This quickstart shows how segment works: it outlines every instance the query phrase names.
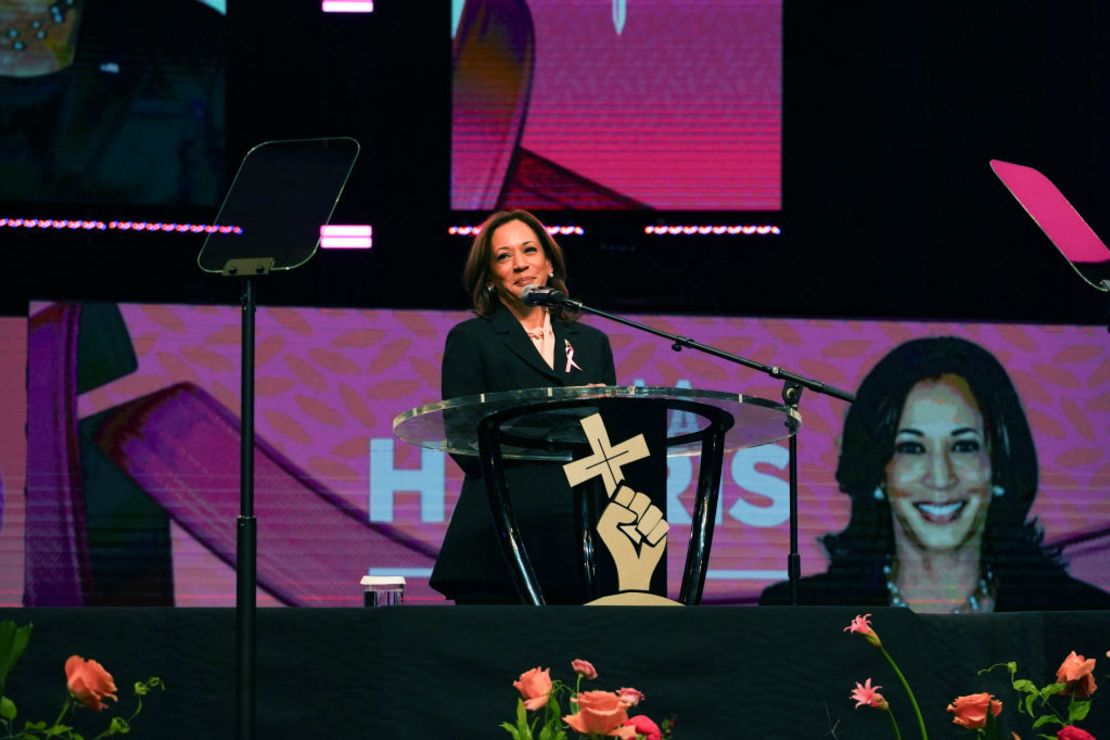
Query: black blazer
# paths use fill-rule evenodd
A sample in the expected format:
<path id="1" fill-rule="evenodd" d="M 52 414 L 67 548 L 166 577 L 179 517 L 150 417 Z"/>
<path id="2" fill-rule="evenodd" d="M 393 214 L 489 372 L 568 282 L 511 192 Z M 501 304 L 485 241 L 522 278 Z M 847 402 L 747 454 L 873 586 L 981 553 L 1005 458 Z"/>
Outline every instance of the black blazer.
<path id="1" fill-rule="evenodd" d="M 446 399 L 473 394 L 544 387 L 616 383 L 613 354 L 607 336 L 593 327 L 551 318 L 555 341 L 554 369 L 548 366 L 512 312 L 500 305 L 491 316 L 473 318 L 454 326 L 447 336 L 442 365 L 442 395 Z M 515 515 L 523 535 L 527 551 L 547 596 L 549 590 L 571 589 L 582 580 L 577 568 L 567 566 L 568 559 L 577 557 L 569 488 L 558 464 L 511 462 L 505 469 Z M 429 584 L 451 599 L 473 592 L 514 594 L 511 577 L 496 542 L 485 484 L 475 457 L 456 457 L 466 476 Z M 567 346 L 573 349 L 575 367 L 567 368 Z"/>

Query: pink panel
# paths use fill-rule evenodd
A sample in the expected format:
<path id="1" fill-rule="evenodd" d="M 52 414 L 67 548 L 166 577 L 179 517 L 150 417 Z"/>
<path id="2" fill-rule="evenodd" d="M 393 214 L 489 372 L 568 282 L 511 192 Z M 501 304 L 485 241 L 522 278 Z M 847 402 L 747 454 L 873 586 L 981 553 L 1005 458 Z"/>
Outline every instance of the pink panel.
<path id="1" fill-rule="evenodd" d="M 1047 236 L 1070 261 L 1077 263 L 1094 263 L 1110 261 L 1110 250 L 1058 189 L 1048 178 L 1034 168 L 995 160 L 990 161 L 992 169 Z"/>

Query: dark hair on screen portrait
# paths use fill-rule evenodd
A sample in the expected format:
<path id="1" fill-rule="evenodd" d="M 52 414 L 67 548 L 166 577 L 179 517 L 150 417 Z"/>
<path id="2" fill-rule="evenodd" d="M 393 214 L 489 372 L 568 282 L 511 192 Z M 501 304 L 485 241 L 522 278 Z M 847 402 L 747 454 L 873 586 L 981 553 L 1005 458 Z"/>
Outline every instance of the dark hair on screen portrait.
<path id="1" fill-rule="evenodd" d="M 569 295 L 566 283 L 567 270 L 563 251 L 540 220 L 528 211 L 517 209 L 495 212 L 484 221 L 469 250 L 463 272 L 463 282 L 471 301 L 473 310 L 480 316 L 487 316 L 493 313 L 498 304 L 497 294 L 488 288 L 491 282 L 492 242 L 493 231 L 510 221 L 521 221 L 535 232 L 552 267 L 553 273 L 547 284 L 565 295 Z M 575 321 L 579 315 L 560 306 L 552 309 L 553 315 L 565 321 Z"/>
<path id="2" fill-rule="evenodd" d="M 993 487 L 1001 487 L 1003 494 L 991 498 L 984 530 L 981 560 L 997 573 L 1008 570 L 1019 572 L 1046 567 L 1061 568 L 1058 551 L 1043 547 L 1043 533 L 1029 513 L 1037 493 L 1038 469 L 1034 442 L 1020 399 L 1004 368 L 990 352 L 967 340 L 950 336 L 910 340 L 891 351 L 866 375 L 846 416 L 836 477 L 841 491 L 851 497 L 851 516 L 848 526 L 841 532 L 821 538 L 830 558 L 829 571 L 852 572 L 857 579 L 864 571 L 869 579 L 878 579 L 894 552 L 893 518 L 887 498 L 877 498 L 874 490 L 884 482 L 884 470 L 894 454 L 895 438 L 905 399 L 915 384 L 950 374 L 965 379 L 981 411 L 991 463 Z"/>

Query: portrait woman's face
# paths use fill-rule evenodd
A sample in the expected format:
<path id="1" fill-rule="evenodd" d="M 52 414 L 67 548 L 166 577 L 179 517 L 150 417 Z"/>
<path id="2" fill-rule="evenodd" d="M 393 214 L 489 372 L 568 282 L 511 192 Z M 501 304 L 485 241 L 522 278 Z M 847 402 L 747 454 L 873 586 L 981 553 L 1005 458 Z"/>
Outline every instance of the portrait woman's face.
<path id="1" fill-rule="evenodd" d="M 545 286 L 552 271 L 552 266 L 537 235 L 531 227 L 518 219 L 502 224 L 493 231 L 491 241 L 491 282 L 503 301 L 520 304 L 523 288 L 528 285 Z"/>
<path id="2" fill-rule="evenodd" d="M 991 498 L 992 469 L 982 414 L 969 386 L 963 378 L 951 374 L 917 383 L 907 395 L 896 430 L 894 453 L 885 470 L 885 488 L 894 516 L 896 538 L 908 538 L 911 545 L 923 550 L 952 550 L 980 540 Z"/>

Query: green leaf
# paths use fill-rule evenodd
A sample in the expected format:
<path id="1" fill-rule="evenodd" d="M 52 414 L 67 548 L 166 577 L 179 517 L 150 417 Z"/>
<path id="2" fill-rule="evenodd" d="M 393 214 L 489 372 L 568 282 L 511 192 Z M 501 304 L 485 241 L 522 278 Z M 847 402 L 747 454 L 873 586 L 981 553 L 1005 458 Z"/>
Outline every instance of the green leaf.
<path id="1" fill-rule="evenodd" d="M 1021 713 L 1024 704 L 1024 713 L 1032 717 L 1034 717 L 1033 706 L 1040 694 L 1036 693 L 1032 693 L 1025 697 L 1022 703 L 1019 703 L 1019 713 Z"/>
<path id="2" fill-rule="evenodd" d="M 27 721 L 29 722 L 25 722 L 25 730 L 35 730 L 40 731 L 45 730 L 47 726 L 45 721 L 33 722 Z"/>
<path id="3" fill-rule="evenodd" d="M 515 726 L 507 722 L 502 722 L 499 726 L 503 729 L 507 731 L 515 740 L 521 740 L 518 732 Z"/>
<path id="4" fill-rule="evenodd" d="M 1025 693 L 1039 694 L 1040 692 L 1033 682 L 1027 679 L 1017 679 L 1012 682 L 1013 689 Z"/>
<path id="5" fill-rule="evenodd" d="M 1067 687 L 1067 683 L 1054 683 L 1047 685 L 1041 689 L 1040 694 L 1042 698 L 1047 700 L 1050 697 L 1062 693 Z"/>
<path id="6" fill-rule="evenodd" d="M 0 719 L 9 722 L 15 719 L 17 715 L 17 710 L 16 706 L 12 700 L 5 696 L 0 696 Z"/>
<path id="7" fill-rule="evenodd" d="M 71 732 L 73 728 L 70 726 L 56 724 L 47 729 L 44 734 L 47 737 L 53 737 L 65 735 Z"/>
<path id="8" fill-rule="evenodd" d="M 21 657 L 29 642 L 33 626 L 29 624 L 22 627 L 17 627 L 14 621 L 6 620 L 0 623 L 0 693 L 3 693 L 8 674 Z"/>
<path id="9" fill-rule="evenodd" d="M 549 725 L 554 724 L 558 725 L 561 720 L 562 714 L 559 703 L 556 697 L 553 694 L 549 699 L 548 703 L 546 706 L 546 723 Z"/>
<path id="10" fill-rule="evenodd" d="M 1064 726 L 1064 722 L 1051 715 L 1043 715 L 1033 722 L 1032 726 L 1034 730 L 1048 724 L 1054 724 Z"/>
<path id="11" fill-rule="evenodd" d="M 1080 721 L 1086 718 L 1089 712 L 1091 704 L 1091 699 L 1085 700 L 1073 700 L 1068 708 L 1068 724 Z"/>

